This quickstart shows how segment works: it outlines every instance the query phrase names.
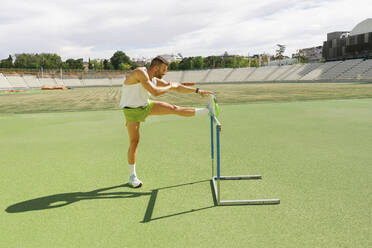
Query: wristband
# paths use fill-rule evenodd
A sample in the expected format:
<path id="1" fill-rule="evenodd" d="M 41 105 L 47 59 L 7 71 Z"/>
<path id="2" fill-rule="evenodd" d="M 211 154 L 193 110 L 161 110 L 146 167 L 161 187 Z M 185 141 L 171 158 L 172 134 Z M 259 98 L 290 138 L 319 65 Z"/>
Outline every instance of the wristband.
<path id="1" fill-rule="evenodd" d="M 199 91 L 199 88 L 196 88 L 195 94 L 196 93 L 200 92 Z"/>

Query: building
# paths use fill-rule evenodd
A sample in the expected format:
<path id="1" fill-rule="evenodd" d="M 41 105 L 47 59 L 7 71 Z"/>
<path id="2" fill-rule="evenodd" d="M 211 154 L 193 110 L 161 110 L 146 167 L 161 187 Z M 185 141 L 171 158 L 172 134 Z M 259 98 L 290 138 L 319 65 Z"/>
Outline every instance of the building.
<path id="1" fill-rule="evenodd" d="M 317 62 L 321 61 L 323 57 L 322 52 L 322 46 L 316 46 L 318 47 L 313 47 L 309 48 L 299 49 L 298 55 L 302 56 L 307 59 L 308 62 Z"/>
<path id="2" fill-rule="evenodd" d="M 351 59 L 358 58 L 372 58 L 372 18 L 368 18 L 355 26 L 352 31 L 342 31 L 334 32 L 327 34 L 327 40 L 323 44 L 323 56 L 326 61 L 337 60 Z"/>
<path id="3" fill-rule="evenodd" d="M 178 62 L 182 60 L 182 58 L 179 54 L 177 55 L 171 54 L 173 55 L 166 54 L 164 55 L 159 55 L 161 56 L 169 62 L 169 63 L 174 62 Z"/>

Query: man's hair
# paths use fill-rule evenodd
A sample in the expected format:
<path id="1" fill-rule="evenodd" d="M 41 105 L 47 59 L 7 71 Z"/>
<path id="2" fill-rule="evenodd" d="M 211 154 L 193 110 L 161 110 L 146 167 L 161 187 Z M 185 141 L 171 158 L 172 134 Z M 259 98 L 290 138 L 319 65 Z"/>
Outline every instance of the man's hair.
<path id="1" fill-rule="evenodd" d="M 161 56 L 158 56 L 154 58 L 151 62 L 151 63 L 150 67 L 158 65 L 164 64 L 168 66 L 168 62 L 165 58 Z"/>

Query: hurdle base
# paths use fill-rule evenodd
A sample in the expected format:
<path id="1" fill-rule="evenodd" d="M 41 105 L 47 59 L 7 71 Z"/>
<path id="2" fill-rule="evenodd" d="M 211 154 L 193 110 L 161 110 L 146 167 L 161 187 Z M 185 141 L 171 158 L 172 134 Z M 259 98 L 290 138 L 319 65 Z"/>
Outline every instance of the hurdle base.
<path id="1" fill-rule="evenodd" d="M 214 194 L 216 200 L 217 206 L 222 206 L 243 205 L 269 205 L 280 204 L 280 199 L 262 199 L 242 200 L 221 200 L 219 196 L 220 196 L 219 192 L 217 188 L 216 181 L 218 181 L 217 176 L 213 176 L 212 179 Z M 220 180 L 249 180 L 262 179 L 262 175 L 243 175 L 239 176 L 220 176 Z"/>

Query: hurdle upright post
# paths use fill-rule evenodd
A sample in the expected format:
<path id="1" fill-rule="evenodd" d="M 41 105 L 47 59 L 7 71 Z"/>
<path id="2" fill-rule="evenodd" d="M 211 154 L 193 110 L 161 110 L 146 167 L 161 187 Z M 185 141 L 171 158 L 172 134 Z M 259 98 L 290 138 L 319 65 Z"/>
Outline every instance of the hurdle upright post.
<path id="1" fill-rule="evenodd" d="M 221 123 L 220 123 L 216 117 L 211 115 L 210 117 L 211 125 L 210 123 L 211 131 L 211 148 L 212 170 L 212 179 L 214 195 L 218 206 L 225 205 L 263 205 L 280 204 L 280 199 L 265 199 L 243 200 L 221 200 L 220 180 L 249 180 L 262 179 L 262 175 L 251 175 L 229 176 L 221 176 L 220 170 L 221 170 L 221 159 L 220 135 L 222 127 Z M 217 174 L 218 175 L 214 176 L 214 135 L 214 127 L 216 127 L 216 145 L 217 167 Z"/>
<path id="2" fill-rule="evenodd" d="M 217 197 L 218 195 L 218 199 L 217 201 L 219 205 L 220 203 L 221 196 L 220 183 L 220 139 L 221 125 L 217 120 L 216 125 L 216 137 L 217 159 L 217 184 L 218 192 Z"/>
<path id="3" fill-rule="evenodd" d="M 212 178 L 214 175 L 214 139 L 213 135 L 214 131 L 213 125 L 214 123 L 213 116 L 210 116 L 210 122 L 211 138 L 211 153 L 212 169 Z"/>

